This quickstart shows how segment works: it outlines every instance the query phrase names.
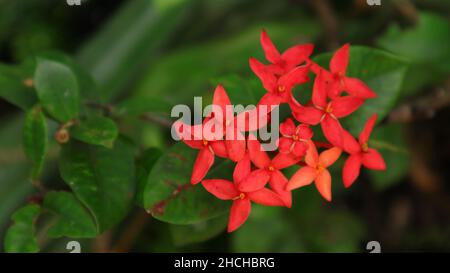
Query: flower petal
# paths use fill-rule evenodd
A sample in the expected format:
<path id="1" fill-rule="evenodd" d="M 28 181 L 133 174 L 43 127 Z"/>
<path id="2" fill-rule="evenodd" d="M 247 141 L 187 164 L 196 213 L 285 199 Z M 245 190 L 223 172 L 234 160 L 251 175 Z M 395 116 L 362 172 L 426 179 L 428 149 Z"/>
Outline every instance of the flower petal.
<path id="1" fill-rule="evenodd" d="M 284 121 L 284 122 L 280 124 L 280 133 L 285 136 L 292 136 L 294 133 L 295 135 L 296 127 L 294 121 L 290 118 L 289 118 Z"/>
<path id="2" fill-rule="evenodd" d="M 311 125 L 317 125 L 320 121 L 324 113 L 322 110 L 317 109 L 313 107 L 296 106 L 294 109 L 293 104 L 289 104 L 291 105 L 292 114 L 293 116 L 297 121 Z"/>
<path id="3" fill-rule="evenodd" d="M 342 151 L 341 149 L 337 147 L 332 147 L 334 148 L 331 148 L 322 152 L 319 156 L 319 164 L 324 167 L 328 167 L 335 163 L 340 156 Z"/>
<path id="4" fill-rule="evenodd" d="M 185 139 L 181 140 L 187 145 L 192 148 L 195 149 L 199 149 L 203 148 L 203 142 L 200 140 L 183 140 Z"/>
<path id="5" fill-rule="evenodd" d="M 371 148 L 369 148 L 367 152 L 363 153 L 362 162 L 362 163 L 366 168 L 374 170 L 386 170 L 386 165 L 384 160 L 380 153 L 376 150 Z"/>
<path id="6" fill-rule="evenodd" d="M 333 107 L 332 113 L 338 118 L 344 117 L 347 116 L 355 111 L 364 103 L 363 99 L 351 96 L 343 96 L 345 97 L 341 97 L 335 98 L 332 102 L 332 109 Z"/>
<path id="7" fill-rule="evenodd" d="M 343 148 L 347 153 L 352 154 L 358 153 L 361 152 L 361 146 L 349 132 L 343 128 L 342 128 L 341 132 L 343 140 Z"/>
<path id="8" fill-rule="evenodd" d="M 315 167 L 318 165 L 319 157 L 316 146 L 315 145 L 313 141 L 309 141 L 308 143 L 308 147 L 309 146 L 305 156 L 305 161 L 307 165 L 314 168 Z"/>
<path id="9" fill-rule="evenodd" d="M 270 158 L 269 157 L 266 152 L 262 150 L 262 147 L 258 140 L 256 139 L 254 135 L 250 134 L 247 142 L 248 150 L 250 158 L 254 165 L 261 169 L 268 167 L 271 162 Z"/>
<path id="10" fill-rule="evenodd" d="M 249 192 L 247 195 L 249 196 L 250 200 L 258 204 L 264 205 L 267 206 L 285 206 L 284 202 L 278 194 L 266 188 L 261 189 L 253 192 Z"/>
<path id="11" fill-rule="evenodd" d="M 214 154 L 218 156 L 223 158 L 227 158 L 228 156 L 228 154 L 226 146 L 224 141 L 211 141 L 209 143 L 214 152 Z"/>
<path id="12" fill-rule="evenodd" d="M 272 190 L 273 190 L 279 195 L 283 202 L 286 207 L 290 208 L 292 205 L 292 195 L 291 191 L 286 190 L 286 187 L 288 183 L 287 179 L 281 171 L 276 170 L 272 172 L 271 177 L 269 181 L 269 184 Z"/>
<path id="13" fill-rule="evenodd" d="M 214 156 L 207 146 L 205 147 L 200 150 L 195 161 L 191 177 L 191 182 L 192 184 L 196 184 L 200 182 L 204 178 L 214 162 Z"/>
<path id="14" fill-rule="evenodd" d="M 225 143 L 227 150 L 228 156 L 232 161 L 237 162 L 243 158 L 245 154 L 246 148 L 246 142 L 245 137 L 240 131 L 235 128 L 231 127 L 227 127 L 226 138 Z"/>
<path id="15" fill-rule="evenodd" d="M 360 144 L 361 145 L 368 142 L 369 139 L 373 129 L 376 123 L 377 117 L 378 117 L 377 114 L 375 114 L 371 116 L 366 123 L 358 139 Z"/>
<path id="16" fill-rule="evenodd" d="M 307 140 L 312 138 L 313 134 L 313 132 L 311 128 L 307 125 L 306 124 L 302 124 L 298 126 L 297 126 L 296 130 L 297 130 L 298 133 L 297 133 L 300 138 L 303 139 Z"/>
<path id="17" fill-rule="evenodd" d="M 280 61 L 281 57 L 280 53 L 279 52 L 273 43 L 265 30 L 261 30 L 260 42 L 262 47 L 265 54 L 266 59 L 270 62 L 272 63 L 276 63 Z"/>
<path id="18" fill-rule="evenodd" d="M 202 184 L 206 190 L 218 198 L 224 200 L 230 200 L 238 196 L 239 196 L 240 192 L 237 191 L 235 185 L 231 182 L 226 180 L 220 179 L 210 179 L 208 180 L 204 180 L 203 179 Z"/>
<path id="19" fill-rule="evenodd" d="M 301 157 L 305 156 L 306 153 L 308 149 L 309 145 L 307 143 L 303 142 L 296 142 L 294 145 L 292 152 L 292 154 L 296 157 Z"/>
<path id="20" fill-rule="evenodd" d="M 351 186 L 355 181 L 359 175 L 360 174 L 361 162 L 361 156 L 358 152 L 357 154 L 350 155 L 346 161 L 345 161 L 343 169 L 343 182 L 345 187 L 347 188 Z"/>
<path id="21" fill-rule="evenodd" d="M 322 196 L 322 197 L 328 201 L 332 201 L 331 184 L 331 176 L 328 170 L 324 170 L 316 177 L 315 182 L 315 184 L 317 189 Z"/>
<path id="22" fill-rule="evenodd" d="M 270 110 L 270 107 L 273 106 L 277 106 L 280 104 L 285 102 L 285 100 L 284 98 L 273 93 L 266 93 L 260 100 L 258 103 L 258 106 L 264 105 L 268 107 L 268 110 Z"/>
<path id="23" fill-rule="evenodd" d="M 291 69 L 296 66 L 301 64 L 309 58 L 309 57 L 312 53 L 314 48 L 314 44 L 304 44 L 302 45 L 298 45 L 291 47 L 284 52 L 281 57 L 285 62 L 286 64 L 286 69 L 290 70 Z"/>
<path id="24" fill-rule="evenodd" d="M 320 71 L 318 75 L 316 76 L 313 87 L 312 97 L 312 101 L 314 105 L 319 106 L 323 108 L 325 108 L 327 104 L 327 98 L 329 85 L 326 81 L 324 77 L 324 72 Z"/>
<path id="25" fill-rule="evenodd" d="M 270 179 L 270 175 L 267 170 L 261 169 L 257 169 L 249 174 L 246 178 L 238 183 L 238 189 L 243 192 L 252 192 L 258 190 L 259 190 L 265 186 L 269 180 Z"/>
<path id="26" fill-rule="evenodd" d="M 348 77 L 344 78 L 344 90 L 349 94 L 353 96 L 365 99 L 378 97 L 377 96 L 377 94 L 373 91 L 362 81 L 356 78 L 351 78 Z"/>
<path id="27" fill-rule="evenodd" d="M 332 73 L 338 73 L 343 74 L 345 75 L 348 64 L 349 58 L 349 51 L 350 45 L 347 43 L 337 50 L 334 54 L 330 62 L 330 69 Z"/>
<path id="28" fill-rule="evenodd" d="M 291 148 L 294 143 L 294 141 L 290 138 L 282 137 L 279 139 L 278 148 L 280 153 L 288 154 L 291 152 Z"/>
<path id="29" fill-rule="evenodd" d="M 307 82 L 309 81 L 308 73 L 309 71 L 309 67 L 307 66 L 300 66 L 302 67 L 297 67 L 292 70 L 279 78 L 278 83 L 279 86 L 283 86 L 288 90 L 292 89 L 295 85 Z"/>
<path id="30" fill-rule="evenodd" d="M 242 225 L 247 219 L 251 211 L 251 204 L 250 199 L 246 198 L 242 199 L 238 199 L 234 201 L 231 207 L 227 230 L 229 233 L 234 231 Z"/>
<path id="31" fill-rule="evenodd" d="M 307 166 L 300 168 L 291 178 L 288 183 L 286 187 L 286 190 L 290 191 L 294 189 L 308 185 L 312 183 L 317 176 L 317 172 L 314 168 Z"/>
<path id="32" fill-rule="evenodd" d="M 248 154 L 247 154 L 239 161 L 238 161 L 235 167 L 233 174 L 233 179 L 235 183 L 236 184 L 237 184 L 242 181 L 250 174 L 251 170 L 251 163 Z"/>
<path id="33" fill-rule="evenodd" d="M 220 113 L 217 113 L 217 111 L 214 112 L 214 116 L 215 118 L 221 120 L 219 121 L 223 121 L 226 116 L 227 112 L 226 111 L 227 106 L 231 106 L 231 102 L 224 88 L 220 83 L 216 88 L 214 92 L 213 101 L 213 105 L 218 106 L 220 107 L 221 111 Z"/>
<path id="34" fill-rule="evenodd" d="M 339 122 L 328 115 L 327 114 L 323 120 L 322 119 L 321 126 L 322 130 L 325 137 L 333 146 L 342 147 L 343 147 L 343 141 L 342 130 L 343 130 Z"/>
<path id="35" fill-rule="evenodd" d="M 288 154 L 279 153 L 272 159 L 271 163 L 275 169 L 280 170 L 291 166 L 297 163 L 300 159 L 293 156 L 294 155 Z"/>
<path id="36" fill-rule="evenodd" d="M 262 82 L 265 89 L 269 92 L 273 92 L 273 91 L 277 86 L 277 78 L 271 73 L 267 67 L 254 58 L 250 58 L 249 62 L 250 66 L 250 67 L 255 74 L 261 81 Z"/>

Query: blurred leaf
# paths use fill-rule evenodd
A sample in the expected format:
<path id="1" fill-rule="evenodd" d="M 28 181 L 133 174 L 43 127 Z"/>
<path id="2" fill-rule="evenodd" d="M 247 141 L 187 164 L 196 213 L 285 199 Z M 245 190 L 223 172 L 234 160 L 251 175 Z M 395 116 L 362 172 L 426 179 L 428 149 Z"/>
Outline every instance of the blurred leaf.
<path id="1" fill-rule="evenodd" d="M 450 24 L 448 20 L 437 15 L 429 13 L 421 13 L 418 23 L 414 27 L 403 30 L 396 24 L 391 25 L 387 31 L 377 40 L 377 44 L 381 47 L 410 60 L 412 63 L 408 70 L 407 79 L 404 84 L 404 96 L 407 97 L 415 94 L 423 87 L 429 84 L 437 83 L 445 79 L 450 71 L 450 48 L 448 45 L 450 42 Z"/>
<path id="2" fill-rule="evenodd" d="M 266 93 L 265 89 L 261 88 L 261 84 L 259 80 L 256 76 L 251 75 L 250 77 L 244 78 L 236 74 L 232 74 L 227 76 L 222 77 L 218 77 L 211 80 L 213 86 L 217 86 L 218 84 L 222 84 L 227 92 L 230 98 L 231 102 L 235 105 L 240 104 L 244 106 L 251 105 L 256 105 L 261 97 Z"/>
<path id="3" fill-rule="evenodd" d="M 25 118 L 25 122 L 23 136 L 24 150 L 29 159 L 33 162 L 33 166 L 32 177 L 35 178 L 39 177 L 44 163 L 45 157 L 47 151 L 48 141 L 47 122 L 40 105 L 37 105 L 28 111 Z"/>
<path id="4" fill-rule="evenodd" d="M 60 191 L 61 192 L 48 192 L 45 196 L 43 207 L 51 211 L 55 215 L 55 219 L 51 219 L 56 222 L 48 229 L 48 237 L 55 238 L 66 236 L 72 238 L 86 238 L 95 237 L 97 234 L 97 228 L 91 215 L 75 197 L 72 193 Z"/>
<path id="5" fill-rule="evenodd" d="M 60 161 L 60 169 L 61 175 L 64 180 L 71 188 L 76 196 L 90 211 L 94 216 L 99 232 L 100 233 L 121 221 L 128 211 L 130 206 L 133 195 L 135 166 L 134 165 L 134 147 L 130 144 L 122 139 L 118 139 L 115 144 L 113 149 L 73 142 L 63 146 Z"/>
<path id="6" fill-rule="evenodd" d="M 9 229 L 5 238 L 5 251 L 9 253 L 22 253 L 39 252 L 39 247 L 36 238 L 35 229 L 34 224 L 36 220 L 40 213 L 40 207 L 35 204 L 30 204 L 18 210 L 13 214 L 12 219 L 14 221 L 13 225 Z"/>
<path id="7" fill-rule="evenodd" d="M 218 235 L 226 230 L 228 220 L 227 216 L 221 216 L 209 220 L 200 222 L 190 225 L 171 225 L 169 226 L 175 246 L 181 246 L 206 241 Z"/>
<path id="8" fill-rule="evenodd" d="M 164 43 L 180 23 L 185 15 L 187 1 L 180 1 L 167 9 L 159 10 L 154 7 L 153 1 L 143 0 L 126 1 L 99 32 L 86 44 L 80 50 L 77 57 L 83 67 L 90 71 L 96 81 L 99 85 L 100 91 L 104 100 L 108 100 L 115 97 L 124 86 L 130 83 L 130 81 L 138 75 L 142 67 Z"/>
<path id="9" fill-rule="evenodd" d="M 254 56 L 262 59 L 262 50 L 259 43 L 259 36 L 262 28 L 266 28 L 281 51 L 297 43 L 308 43 L 317 36 L 318 26 L 307 18 L 284 23 L 273 23 L 257 24 L 226 38 L 217 39 L 207 42 L 178 50 L 165 57 L 153 65 L 146 73 L 137 88 L 135 96 L 140 97 L 157 97 L 171 104 L 186 103 L 192 103 L 193 96 L 201 96 L 213 88 L 208 84 L 209 80 L 232 73 L 247 74 L 251 73 L 248 63 L 248 57 Z M 236 91 L 231 88 L 227 88 L 230 95 Z M 184 90 L 177 93 L 176 90 Z M 285 37 L 296 37 L 290 39 Z"/>
<path id="10" fill-rule="evenodd" d="M 70 135 L 74 138 L 89 144 L 104 146 L 108 148 L 112 148 L 115 140 L 118 135 L 118 129 L 116 123 L 112 120 L 108 118 L 101 116 L 91 116 L 86 119 L 80 120 L 78 124 L 70 128 Z"/>
<path id="11" fill-rule="evenodd" d="M 376 113 L 378 114 L 379 120 L 383 119 L 395 105 L 400 94 L 405 75 L 407 68 L 407 63 L 395 55 L 376 49 L 359 46 L 352 46 L 350 50 L 350 56 L 349 65 L 347 69 L 347 76 L 359 78 L 363 81 L 373 90 L 377 93 L 377 97 L 373 99 L 369 99 L 352 115 L 344 119 L 344 127 L 357 136 L 369 117 Z M 330 52 L 317 56 L 314 60 L 323 66 L 327 68 L 332 55 Z"/>
<path id="12" fill-rule="evenodd" d="M 26 82 L 32 83 L 26 77 L 20 67 L 11 66 L 0 64 L 0 97 L 15 105 L 19 107 L 23 110 L 27 110 L 33 106 L 37 102 L 37 98 L 36 94 L 32 88 L 27 86 Z"/>
<path id="13" fill-rule="evenodd" d="M 378 150 L 382 155 L 386 163 L 387 167 L 386 171 L 369 171 L 370 175 L 374 181 L 374 187 L 378 190 L 383 190 L 399 182 L 405 176 L 409 169 L 410 157 L 407 146 L 405 144 L 404 135 L 402 129 L 403 125 L 399 124 L 388 124 L 376 128 L 373 133 L 369 141 L 369 145 Z"/>
<path id="14" fill-rule="evenodd" d="M 137 168 L 136 175 L 137 179 L 137 183 L 136 198 L 135 196 L 136 201 L 140 206 L 144 207 L 144 202 L 143 197 L 146 184 L 150 173 L 153 167 L 162 154 L 162 151 L 156 148 L 150 148 L 143 152 L 143 153 L 137 162 L 136 167 Z"/>
<path id="15" fill-rule="evenodd" d="M 144 192 L 144 201 L 145 209 L 154 217 L 162 221 L 174 224 L 191 224 L 209 219 L 225 213 L 231 203 L 218 199 L 208 192 L 200 185 L 193 186 L 190 182 L 190 178 L 194 162 L 198 151 L 190 148 L 180 142 L 171 147 L 156 163 L 149 175 Z M 211 177 L 216 177 L 224 178 L 217 173 L 231 173 L 232 169 L 230 162 L 222 162 L 218 160 L 208 174 Z"/>
<path id="16" fill-rule="evenodd" d="M 61 122 L 67 122 L 78 115 L 80 106 L 79 89 L 76 76 L 68 66 L 51 60 L 39 59 L 38 62 L 34 78 L 35 84 L 39 99 L 43 107 L 52 117 Z"/>
<path id="17" fill-rule="evenodd" d="M 232 241 L 233 251 L 240 252 L 301 252 L 305 251 L 303 244 L 300 239 L 299 232 L 290 225 L 286 216 L 282 213 L 287 208 L 273 207 L 266 207 L 252 204 L 252 211 L 246 222 L 236 231 L 232 235 Z"/>
<path id="18" fill-rule="evenodd" d="M 403 30 L 397 25 L 391 25 L 385 34 L 378 39 L 377 43 L 382 47 L 394 53 L 407 58 L 414 62 L 425 63 L 431 63 L 445 71 L 450 72 L 450 48 L 448 45 L 450 42 L 450 24 L 447 19 L 431 13 L 421 13 L 417 25 L 409 29 Z"/>
<path id="19" fill-rule="evenodd" d="M 138 116 L 147 113 L 166 113 L 164 114 L 170 113 L 171 105 L 163 100 L 159 98 L 155 97 L 132 97 L 125 100 L 118 104 L 116 108 L 117 108 L 116 112 L 118 115 L 129 116 Z"/>

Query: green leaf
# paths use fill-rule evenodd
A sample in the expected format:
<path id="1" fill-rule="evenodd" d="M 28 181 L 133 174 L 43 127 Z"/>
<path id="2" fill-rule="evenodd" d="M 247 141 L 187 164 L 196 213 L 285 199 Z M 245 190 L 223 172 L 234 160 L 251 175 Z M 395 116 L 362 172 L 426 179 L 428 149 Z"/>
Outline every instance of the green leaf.
<path id="1" fill-rule="evenodd" d="M 39 177 L 40 173 L 41 173 L 44 162 L 48 144 L 48 135 L 46 118 L 42 112 L 42 109 L 40 105 L 37 105 L 27 112 L 25 119 L 25 124 L 23 134 L 23 140 L 24 148 L 25 152 L 29 159 L 33 162 L 33 166 L 32 177 L 35 178 Z"/>
<path id="2" fill-rule="evenodd" d="M 377 40 L 377 44 L 381 47 L 394 53 L 405 57 L 413 63 L 408 69 L 407 80 L 404 84 L 402 96 L 407 97 L 414 95 L 424 87 L 428 85 L 438 83 L 446 79 L 450 70 L 450 48 L 448 45 L 450 42 L 450 24 L 447 19 L 431 13 L 421 13 L 418 21 L 415 26 L 403 30 L 396 24 L 392 24 L 384 34 Z"/>
<path id="3" fill-rule="evenodd" d="M 120 138 L 116 142 L 113 149 L 76 142 L 72 142 L 63 146 L 60 161 L 60 172 L 63 179 L 70 187 L 76 196 L 90 211 L 94 216 L 98 227 L 99 233 L 107 229 L 121 221 L 126 215 L 130 207 L 133 196 L 135 178 L 134 151 L 134 146 Z"/>
<path id="4" fill-rule="evenodd" d="M 190 148 L 181 142 L 176 144 L 159 159 L 148 176 L 147 184 L 144 193 L 144 205 L 146 210 L 159 220 L 175 224 L 191 224 L 213 218 L 226 212 L 231 203 L 226 201 L 220 200 L 209 193 L 200 185 L 192 186 L 190 180 L 193 165 L 198 151 Z M 232 172 L 232 164 L 228 161 L 221 161 L 216 159 L 217 161 L 209 173 L 208 177 L 215 178 L 228 178 Z"/>
<path id="5" fill-rule="evenodd" d="M 402 124 L 388 124 L 375 128 L 368 144 L 379 151 L 382 155 L 386 163 L 387 167 L 386 171 L 368 171 L 374 182 L 374 187 L 378 190 L 383 190 L 398 183 L 407 173 L 409 169 L 410 157 L 407 146 L 406 147 Z"/>
<path id="6" fill-rule="evenodd" d="M 43 207 L 51 211 L 55 215 L 55 219 L 51 219 L 56 222 L 48 229 L 48 237 L 55 238 L 66 236 L 72 238 L 89 238 L 97 236 L 97 228 L 91 215 L 75 197 L 72 193 L 60 191 L 61 192 L 50 192 L 45 195 Z"/>
<path id="7" fill-rule="evenodd" d="M 24 110 L 27 110 L 33 106 L 37 101 L 37 97 L 35 92 L 32 87 L 26 85 L 27 82 L 31 83 L 30 79 L 27 79 L 20 67 L 11 66 L 0 64 L 0 97 Z"/>
<path id="8" fill-rule="evenodd" d="M 39 248 L 36 237 L 34 224 L 36 220 L 39 215 L 41 210 L 39 206 L 35 204 L 30 204 L 18 210 L 13 214 L 12 219 L 14 222 L 12 226 L 8 230 L 5 239 L 5 251 L 9 253 L 27 253 L 38 252 Z"/>
<path id="9" fill-rule="evenodd" d="M 353 114 L 343 119 L 344 127 L 354 134 L 358 135 L 369 117 L 376 113 L 381 121 L 395 105 L 400 94 L 408 66 L 404 60 L 390 53 L 385 52 L 381 50 L 358 46 L 352 46 L 350 50 L 350 56 L 349 65 L 347 71 L 347 76 L 359 78 L 364 82 L 379 95 L 375 98 L 366 100 L 364 104 Z M 332 55 L 329 53 L 318 55 L 315 59 L 319 64 L 327 68 Z"/>
<path id="10" fill-rule="evenodd" d="M 216 236 L 225 231 L 227 224 L 228 220 L 228 216 L 221 216 L 209 220 L 200 222 L 190 225 L 171 225 L 169 226 L 174 243 L 177 246 L 184 246 L 190 244 L 206 241 Z"/>
<path id="11" fill-rule="evenodd" d="M 116 123 L 112 120 L 108 118 L 101 116 L 91 116 L 86 119 L 81 121 L 70 129 L 70 135 L 74 138 L 83 142 L 95 145 L 100 145 L 109 148 L 113 147 L 114 142 L 118 135 L 118 129 Z"/>
<path id="12" fill-rule="evenodd" d="M 155 148 L 150 148 L 143 152 L 143 153 L 138 160 L 136 164 L 136 168 L 137 186 L 135 199 L 138 204 L 143 207 L 144 205 L 143 197 L 149 174 L 157 161 L 161 157 L 162 153 L 159 149 Z"/>
<path id="13" fill-rule="evenodd" d="M 165 114 L 170 113 L 172 106 L 167 102 L 159 98 L 155 97 L 146 97 L 138 96 L 136 97 L 132 97 L 118 104 L 116 108 L 116 114 L 124 116 L 138 116 L 147 113 L 163 113 Z"/>
<path id="14" fill-rule="evenodd" d="M 70 68 L 64 64 L 49 60 L 42 59 L 38 59 L 38 62 L 34 78 L 37 93 L 40 101 L 45 110 L 55 119 L 61 122 L 66 122 L 78 116 L 79 111 L 80 102 L 79 95 L 79 89 L 76 76 Z"/>
<path id="15" fill-rule="evenodd" d="M 231 74 L 231 75 L 220 77 L 215 78 L 211 80 L 213 86 L 217 86 L 218 84 L 222 84 L 227 91 L 231 101 L 234 104 L 240 104 L 244 106 L 252 105 L 256 105 L 259 101 L 262 96 L 266 93 L 265 89 L 261 87 L 261 83 L 257 77 L 252 75 L 250 77 L 244 78 L 236 74 Z"/>

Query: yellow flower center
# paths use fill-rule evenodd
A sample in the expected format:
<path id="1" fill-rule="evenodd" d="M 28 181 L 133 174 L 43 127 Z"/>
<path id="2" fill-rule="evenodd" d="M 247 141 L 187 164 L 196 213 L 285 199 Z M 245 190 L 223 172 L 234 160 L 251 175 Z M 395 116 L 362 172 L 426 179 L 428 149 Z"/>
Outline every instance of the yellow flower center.
<path id="1" fill-rule="evenodd" d="M 269 165 L 268 170 L 272 172 L 273 171 L 276 169 L 272 166 L 270 166 Z"/>
<path id="2" fill-rule="evenodd" d="M 362 144 L 361 147 L 361 148 L 363 152 L 367 152 L 369 148 L 368 144 L 366 143 L 368 142 L 366 142 Z"/>
<path id="3" fill-rule="evenodd" d="M 294 141 L 298 141 L 299 139 L 299 137 L 297 135 L 293 135 L 292 138 Z"/>
<path id="4" fill-rule="evenodd" d="M 329 103 L 326 108 L 325 111 L 327 113 L 331 113 L 333 110 L 331 103 Z"/>
<path id="5" fill-rule="evenodd" d="M 203 140 L 203 145 L 206 146 L 208 145 L 208 141 L 207 140 Z"/>
<path id="6" fill-rule="evenodd" d="M 278 92 L 282 93 L 283 92 L 287 89 L 286 88 L 284 85 L 279 85 L 281 86 L 278 86 L 277 90 L 278 88 Z"/>
<path id="7" fill-rule="evenodd" d="M 319 171 L 319 173 L 325 170 L 326 168 L 323 166 L 319 164 L 320 165 L 317 165 L 316 169 L 318 173 Z"/>
<path id="8" fill-rule="evenodd" d="M 232 199 L 232 200 L 236 200 L 241 199 L 241 200 L 245 198 L 246 197 L 244 193 L 240 193 L 240 194 Z"/>

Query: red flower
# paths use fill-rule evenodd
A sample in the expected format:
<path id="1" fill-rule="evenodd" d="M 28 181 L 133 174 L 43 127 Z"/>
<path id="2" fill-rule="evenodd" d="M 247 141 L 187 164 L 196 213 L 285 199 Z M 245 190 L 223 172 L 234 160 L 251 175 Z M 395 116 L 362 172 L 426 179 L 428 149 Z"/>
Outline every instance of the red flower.
<path id="1" fill-rule="evenodd" d="M 350 187 L 355 181 L 359 175 L 361 166 L 362 165 L 369 169 L 376 170 L 386 170 L 386 165 L 384 160 L 378 151 L 368 146 L 368 140 L 375 124 L 376 123 L 377 115 L 375 114 L 368 120 L 363 130 L 359 136 L 358 142 L 348 133 L 344 134 L 346 144 L 345 149 L 350 155 L 346 161 L 344 165 L 343 172 L 343 180 L 345 187 Z"/>
<path id="2" fill-rule="evenodd" d="M 312 130 L 310 129 L 308 125 L 301 124 L 296 127 L 292 119 L 288 118 L 287 120 L 280 125 L 280 132 L 282 136 L 279 140 L 279 149 L 280 153 L 288 154 L 290 153 L 296 157 L 303 157 L 308 149 L 308 141 L 312 138 L 313 134 Z"/>
<path id="3" fill-rule="evenodd" d="M 291 207 L 292 203 L 292 197 L 290 192 L 285 190 L 288 180 L 280 170 L 284 169 L 297 163 L 300 160 L 288 154 L 279 153 L 271 160 L 265 151 L 263 151 L 260 142 L 252 135 L 250 135 L 247 143 L 250 159 L 259 170 L 257 171 L 268 176 L 270 187 L 277 193 L 278 193 L 287 207 Z M 242 190 L 252 190 L 262 186 L 262 180 L 258 183 L 244 183 L 240 186 Z"/>
<path id="4" fill-rule="evenodd" d="M 349 44 L 346 44 L 336 51 L 331 60 L 329 65 L 330 67 L 331 73 L 322 68 L 316 64 L 312 64 L 311 68 L 317 75 L 321 72 L 325 73 L 326 80 L 330 82 L 331 87 L 328 94 L 332 99 L 338 96 L 344 91 L 353 96 L 366 99 L 369 98 L 373 98 L 377 96 L 365 83 L 360 80 L 356 78 L 347 77 L 346 74 L 349 58 Z"/>
<path id="5" fill-rule="evenodd" d="M 262 187 L 258 189 L 250 191 L 244 191 L 240 189 L 240 185 L 248 182 L 249 177 L 252 177 L 249 158 L 247 154 L 242 160 L 237 163 L 233 173 L 233 182 L 221 179 L 213 179 L 201 181 L 206 190 L 220 199 L 225 200 L 232 200 L 233 202 L 231 207 L 228 225 L 228 232 L 232 232 L 241 226 L 247 219 L 251 211 L 251 201 L 266 206 L 281 206 L 284 204 L 278 195 L 269 189 Z"/>
<path id="6" fill-rule="evenodd" d="M 314 181 L 317 189 L 322 196 L 328 201 L 331 201 L 332 197 L 331 188 L 331 176 L 327 168 L 335 162 L 339 157 L 341 153 L 341 149 L 337 147 L 334 147 L 323 152 L 319 156 L 316 148 L 312 142 L 311 142 L 307 153 L 305 157 L 306 166 L 298 170 L 290 179 L 286 188 L 288 190 L 292 190 L 310 184 Z"/>
<path id="7" fill-rule="evenodd" d="M 197 184 L 205 177 L 214 162 L 215 155 L 225 158 L 228 156 L 226 147 L 224 141 L 214 139 L 221 139 L 216 135 L 206 135 L 202 132 L 205 125 L 211 123 L 211 118 L 206 118 L 203 122 L 203 124 L 191 126 L 178 122 L 175 126 L 177 132 L 183 142 L 192 148 L 200 150 L 194 163 L 192 174 L 190 179 L 192 184 Z"/>
<path id="8" fill-rule="evenodd" d="M 269 68 L 264 65 L 254 58 L 250 58 L 249 62 L 252 70 L 259 78 L 263 84 L 264 88 L 268 91 L 261 99 L 257 105 L 277 105 L 281 103 L 286 103 L 290 102 L 292 94 L 292 89 L 295 85 L 303 83 L 309 81 L 308 75 L 309 69 L 309 65 L 294 68 L 292 70 L 278 78 Z"/>
<path id="9" fill-rule="evenodd" d="M 260 41 L 265 54 L 266 59 L 270 62 L 269 69 L 272 73 L 278 76 L 283 75 L 291 71 L 295 67 L 307 61 L 312 52 L 314 48 L 313 44 L 296 45 L 288 49 L 281 55 L 272 42 L 265 30 L 262 30 L 260 38 Z"/>
<path id="10" fill-rule="evenodd" d="M 363 104 L 364 100 L 353 96 L 349 96 L 337 97 L 328 102 L 327 101 L 327 95 L 328 85 L 323 77 L 324 73 L 319 73 L 316 77 L 313 88 L 312 99 L 313 107 L 306 107 L 294 102 L 290 103 L 293 116 L 300 122 L 312 125 L 320 123 L 324 135 L 331 144 L 338 147 L 343 147 L 342 133 L 343 129 L 337 119 L 347 116 L 355 111 Z"/>

